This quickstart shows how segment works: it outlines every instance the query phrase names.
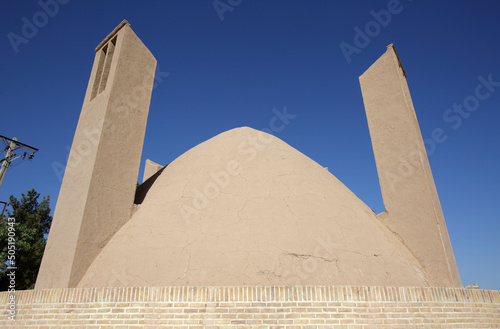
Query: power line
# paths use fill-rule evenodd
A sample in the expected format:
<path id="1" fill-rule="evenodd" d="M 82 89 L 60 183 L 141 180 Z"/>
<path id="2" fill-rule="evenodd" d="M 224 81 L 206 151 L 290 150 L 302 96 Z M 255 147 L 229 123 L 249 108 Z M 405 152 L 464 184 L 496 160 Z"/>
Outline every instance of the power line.
<path id="1" fill-rule="evenodd" d="M 6 146 L 4 150 L 4 159 L 0 160 L 1 165 L 0 170 L 0 186 L 1 186 L 6 173 L 7 169 L 13 161 L 20 158 L 25 159 L 27 152 L 25 152 L 21 155 L 16 155 L 15 151 L 23 148 L 27 150 L 33 152 L 27 156 L 30 161 L 33 158 L 34 154 L 38 149 L 28 145 L 24 143 L 19 142 L 15 137 L 11 139 L 7 137 L 0 135 L 0 139 L 3 141 Z"/>

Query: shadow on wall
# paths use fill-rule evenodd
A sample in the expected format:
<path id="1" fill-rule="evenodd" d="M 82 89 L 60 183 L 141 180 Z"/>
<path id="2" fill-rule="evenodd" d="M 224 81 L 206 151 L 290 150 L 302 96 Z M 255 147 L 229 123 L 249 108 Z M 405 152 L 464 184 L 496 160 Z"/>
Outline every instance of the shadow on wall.
<path id="1" fill-rule="evenodd" d="M 134 204 L 142 204 L 149 190 L 152 186 L 156 180 L 161 174 L 163 171 L 169 164 L 165 166 L 145 181 L 137 187 L 134 202 Z"/>

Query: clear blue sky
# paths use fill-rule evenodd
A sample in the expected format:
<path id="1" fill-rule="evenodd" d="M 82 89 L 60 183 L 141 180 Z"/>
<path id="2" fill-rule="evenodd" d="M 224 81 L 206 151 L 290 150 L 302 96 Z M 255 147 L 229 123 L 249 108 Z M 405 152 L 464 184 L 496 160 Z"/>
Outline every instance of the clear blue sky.
<path id="1" fill-rule="evenodd" d="M 435 144 L 429 157 L 463 284 L 477 283 L 484 289 L 500 289 L 500 216 L 498 210 L 500 191 L 500 86 L 492 86 L 488 96 L 474 104 L 475 91 L 481 77 L 500 82 L 500 2 L 400 0 L 399 5 L 393 1 L 285 1 L 231 0 L 233 7 L 219 16 L 211 0 L 185 1 L 61 1 L 59 8 L 48 6 L 49 16 L 37 1 L 4 1 L 0 4 L 1 54 L 0 104 L 1 114 L 0 133 L 41 149 L 32 161 L 16 161 L 9 169 L 0 191 L 0 201 L 7 201 L 11 193 L 17 196 L 33 187 L 43 195 L 49 195 L 54 210 L 61 182 L 51 166 L 55 163 L 65 164 L 79 115 L 94 58 L 94 48 L 122 19 L 127 19 L 136 33 L 156 57 L 160 71 L 169 73 L 153 92 L 141 166 L 141 176 L 146 157 L 164 165 L 194 146 L 219 133 L 235 127 L 248 126 L 258 129 L 268 127 L 274 108 L 285 108 L 298 116 L 277 136 L 330 170 L 339 179 L 377 213 L 384 210 L 358 78 L 393 42 L 404 66 L 423 136 L 429 139 L 434 128 L 444 129 L 446 141 Z M 347 60 L 339 46 L 343 43 L 355 46 L 356 27 L 362 30 L 369 28 L 370 35 Z M 456 104 L 464 104 L 475 109 L 460 121 L 444 121 L 443 115 Z M 371 14 L 389 8 L 393 11 L 380 25 Z M 23 43 L 9 41 L 9 32 L 24 38 Z M 39 24 L 36 31 L 23 28 L 26 21 Z"/>

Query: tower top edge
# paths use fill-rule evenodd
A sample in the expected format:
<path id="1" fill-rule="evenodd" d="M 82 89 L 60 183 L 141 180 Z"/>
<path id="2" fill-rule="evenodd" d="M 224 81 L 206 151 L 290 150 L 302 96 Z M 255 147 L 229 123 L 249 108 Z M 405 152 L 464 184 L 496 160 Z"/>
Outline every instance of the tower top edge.
<path id="1" fill-rule="evenodd" d="M 396 51 L 395 47 L 393 43 L 392 43 L 387 46 L 387 51 L 393 51 L 395 55 L 398 62 L 398 64 L 402 71 L 403 76 L 406 78 L 406 73 L 404 69 L 400 59 Z"/>
<path id="2" fill-rule="evenodd" d="M 95 52 L 97 52 L 114 36 L 118 33 L 120 29 L 121 29 L 125 26 L 130 26 L 130 24 L 128 21 L 124 19 L 116 28 L 101 41 L 97 47 L 96 46 Z"/>

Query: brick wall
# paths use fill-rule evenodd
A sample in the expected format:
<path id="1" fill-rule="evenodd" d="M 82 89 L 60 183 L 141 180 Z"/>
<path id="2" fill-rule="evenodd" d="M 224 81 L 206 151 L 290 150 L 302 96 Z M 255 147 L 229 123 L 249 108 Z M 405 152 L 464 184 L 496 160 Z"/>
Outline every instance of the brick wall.
<path id="1" fill-rule="evenodd" d="M 398 328 L 500 328 L 500 291 L 477 290 L 454 288 L 363 287 L 345 286 L 298 286 L 294 287 L 170 287 L 59 289 L 20 291 L 16 292 L 16 320 L 9 321 L 9 292 L 0 293 L 1 312 L 0 327 L 35 327 L 42 328 L 66 326 L 81 327 L 115 326 L 117 328 L 168 327 L 187 328 Z"/>

